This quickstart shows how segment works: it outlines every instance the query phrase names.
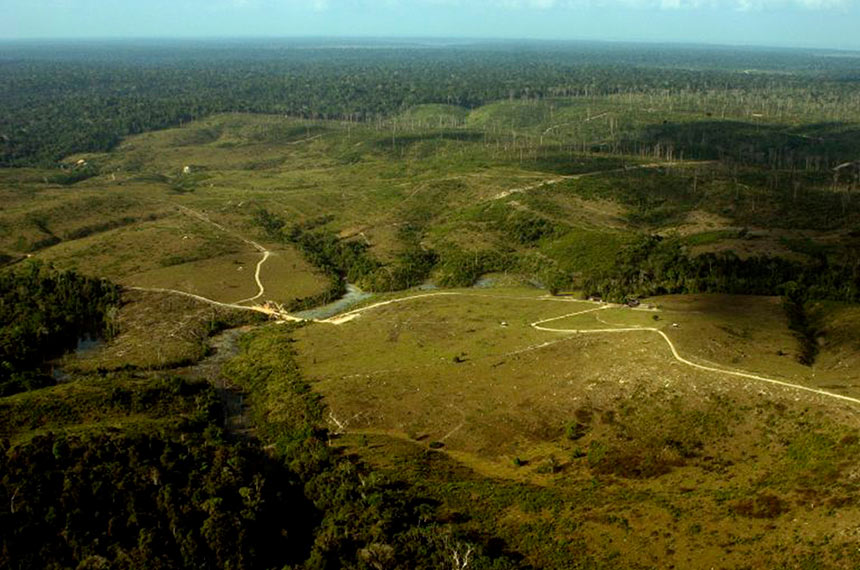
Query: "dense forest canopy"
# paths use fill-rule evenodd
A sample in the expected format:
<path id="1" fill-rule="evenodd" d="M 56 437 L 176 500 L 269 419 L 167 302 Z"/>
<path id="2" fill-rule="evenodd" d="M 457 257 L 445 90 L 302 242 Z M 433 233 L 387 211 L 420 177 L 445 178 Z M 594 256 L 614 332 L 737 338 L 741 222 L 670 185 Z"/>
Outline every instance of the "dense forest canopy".
<path id="1" fill-rule="evenodd" d="M 119 287 L 107 281 L 79 275 L 74 272 L 58 272 L 39 263 L 28 263 L 20 270 L 0 272 L 0 338 L 0 395 L 5 395 L 25 389 L 49 384 L 53 381 L 37 369 L 40 364 L 76 346 L 80 338 L 87 336 L 109 336 L 116 307 L 119 303 Z"/>
<path id="2" fill-rule="evenodd" d="M 376 120 L 421 103 L 448 103 L 470 108 L 498 99 L 638 93 L 734 91 L 809 89 L 812 98 L 843 98 L 857 80 L 856 59 L 837 52 L 775 49 L 740 50 L 735 48 L 646 46 L 631 44 L 494 42 L 421 44 L 371 41 L 306 41 L 204 42 L 126 42 L 33 44 L 26 42 L 0 43 L 0 165 L 49 164 L 73 152 L 109 150 L 123 136 L 175 125 L 215 113 L 233 111 L 288 114 L 293 116 L 355 120 Z"/>

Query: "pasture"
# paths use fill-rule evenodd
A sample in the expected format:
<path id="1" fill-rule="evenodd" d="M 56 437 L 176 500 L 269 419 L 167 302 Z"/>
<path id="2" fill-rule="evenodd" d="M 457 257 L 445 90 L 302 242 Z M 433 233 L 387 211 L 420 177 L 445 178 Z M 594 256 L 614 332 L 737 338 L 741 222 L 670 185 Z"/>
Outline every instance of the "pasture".
<path id="1" fill-rule="evenodd" d="M 693 255 L 730 248 L 741 256 L 774 255 L 794 261 L 851 260 L 857 242 L 858 210 L 830 180 L 811 170 L 771 176 L 755 165 L 721 163 L 705 152 L 690 157 L 632 143 L 695 140 L 705 130 L 730 140 L 747 132 L 735 123 L 750 119 L 740 105 L 725 105 L 717 118 L 707 98 L 679 98 L 671 110 L 648 111 L 654 102 L 635 97 L 603 97 L 497 102 L 470 110 L 455 106 L 421 106 L 378 122 L 305 120 L 272 115 L 225 114 L 125 139 L 113 152 L 71 156 L 98 166 L 96 175 L 68 184 L 39 169 L 5 171 L 0 179 L 0 253 L 12 263 L 31 258 L 115 281 L 126 287 L 115 321 L 116 335 L 96 350 L 67 356 L 55 365 L 84 381 L 1 402 L 14 412 L 16 442 L 50 430 L 109 429 L 150 421 L 107 407 L 49 421 L 50 406 L 66 398 L 92 409 L 117 382 L 145 383 L 157 370 L 182 375 L 213 352 L 212 336 L 225 328 L 252 326 L 248 344 L 288 351 L 314 396 L 320 396 L 330 444 L 438 505 L 438 516 L 474 535 L 491 534 L 536 567 L 629 567 L 797 566 L 856 567 L 858 428 L 855 402 L 752 378 L 756 376 L 860 399 L 857 307 L 828 300 L 809 304 L 821 346 L 814 366 L 798 364 L 799 344 L 778 297 L 704 294 L 666 295 L 643 300 L 639 309 L 583 301 L 577 288 L 590 276 L 612 272 L 619 255 L 644 235 L 658 235 Z M 420 289 L 376 294 L 333 322 L 267 325 L 252 306 L 321 297 L 363 261 L 383 275 L 415 260 L 417 251 L 433 261 Z M 276 384 L 248 389 L 270 418 L 288 417 L 296 404 Z M 785 117 L 773 117 L 767 136 L 798 127 Z M 173 425 L 165 408 L 149 427 Z M 481 286 L 436 289 L 445 283 Z M 546 290 L 578 292 L 551 297 Z M 318 241 L 295 239 L 303 231 Z M 47 412 L 28 416 L 31 405 Z"/>
<path id="2" fill-rule="evenodd" d="M 756 297 L 677 296 L 644 300 L 655 310 L 638 310 L 550 297 L 524 288 L 431 292 L 365 310 L 344 324 L 311 323 L 292 333 L 301 370 L 324 400 L 334 441 L 402 482 L 419 487 L 476 530 L 489 526 L 536 565 L 562 568 L 572 560 L 600 565 L 621 558 L 628 565 L 672 564 L 693 568 L 787 560 L 800 561 L 827 551 L 826 561 L 838 567 L 853 560 L 851 530 L 860 516 L 858 505 L 847 499 L 855 485 L 850 475 L 860 459 L 856 404 L 795 389 L 693 368 L 675 361 L 664 339 L 649 331 L 581 333 L 541 331 L 532 326 L 581 331 L 639 327 L 664 329 L 685 358 L 718 368 L 756 372 L 815 388 L 823 382 L 779 350 L 790 352 L 793 341 L 776 299 Z M 860 396 L 856 390 L 841 389 L 837 393 Z M 791 522 L 799 516 L 805 521 L 802 528 Z M 834 357 L 825 346 L 821 360 Z"/>

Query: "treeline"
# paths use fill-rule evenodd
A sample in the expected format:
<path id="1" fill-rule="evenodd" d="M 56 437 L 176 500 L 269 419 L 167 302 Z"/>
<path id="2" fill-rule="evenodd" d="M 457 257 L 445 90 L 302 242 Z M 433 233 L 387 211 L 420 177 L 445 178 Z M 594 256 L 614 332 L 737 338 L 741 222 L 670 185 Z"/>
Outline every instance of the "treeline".
<path id="1" fill-rule="evenodd" d="M 455 524 L 440 521 L 435 503 L 422 498 L 409 489 L 388 484 L 380 473 L 370 471 L 355 459 L 342 454 L 335 444 L 337 436 L 324 427 L 327 409 L 302 376 L 295 361 L 290 327 L 271 327 L 258 330 L 244 338 L 242 353 L 227 365 L 226 375 L 247 392 L 253 419 L 261 439 L 273 447 L 275 455 L 299 477 L 307 497 L 319 513 L 312 546 L 304 568 L 367 569 L 377 568 L 412 569 L 465 568 L 454 564 L 454 559 L 468 557 L 467 568 L 504 570 L 522 567 L 518 556 L 507 554 L 491 536 L 471 536 L 458 531 Z"/>
<path id="2" fill-rule="evenodd" d="M 802 364 L 811 366 L 815 361 L 820 349 L 818 341 L 821 332 L 815 314 L 809 310 L 809 294 L 806 289 L 794 282 L 788 282 L 783 288 L 783 308 L 787 318 L 789 327 L 797 340 L 799 349 L 797 359 Z"/>
<path id="3" fill-rule="evenodd" d="M 683 50 L 575 44 L 477 44 L 473 46 L 393 49 L 369 46 L 365 49 L 329 49 L 313 45 L 235 45 L 178 43 L 169 47 L 156 45 L 7 46 L 0 64 L 0 166 L 46 164 L 76 152 L 109 150 L 124 136 L 180 124 L 218 112 L 252 112 L 286 114 L 298 117 L 360 121 L 378 120 L 420 103 L 446 103 L 471 108 L 496 100 L 682 91 L 768 90 L 784 87 L 813 87 L 823 97 L 836 97 L 852 89 L 850 77 L 854 70 L 839 58 L 817 58 L 804 53 L 708 51 L 701 49 L 695 58 Z M 745 74 L 735 70 L 763 67 L 798 71 L 792 74 Z"/>
<path id="4" fill-rule="evenodd" d="M 407 239 L 403 249 L 391 263 L 383 264 L 372 256 L 367 245 L 358 241 L 342 239 L 324 226 L 332 219 L 326 216 L 309 220 L 288 226 L 282 218 L 264 209 L 255 212 L 255 223 L 262 228 L 270 239 L 290 243 L 298 247 L 307 261 L 325 273 L 332 281 L 331 288 L 320 295 L 295 302 L 292 309 L 305 308 L 337 299 L 346 293 L 346 283 L 353 283 L 364 289 L 378 292 L 402 290 L 418 285 L 426 279 L 436 263 L 437 257 L 433 251 L 424 249 L 416 239 Z"/>
<path id="5" fill-rule="evenodd" d="M 118 382 L 107 399 L 90 396 L 91 387 L 78 391 L 107 416 L 92 416 L 92 423 L 74 423 L 82 418 L 67 418 L 44 435 L 35 435 L 14 446 L 0 439 L 0 553 L 0 567 L 16 570 L 34 568 L 156 568 L 355 569 L 435 569 L 456 566 L 454 560 L 468 560 L 467 568 L 504 570 L 524 567 L 518 555 L 509 553 L 494 537 L 463 532 L 456 521 L 446 520 L 435 502 L 422 498 L 412 489 L 394 486 L 333 444 L 336 437 L 324 427 L 326 409 L 300 374 L 292 352 L 290 327 L 274 326 L 258 330 L 243 340 L 242 353 L 221 372 L 247 392 L 259 440 L 236 439 L 222 429 L 224 419 L 215 389 L 207 384 L 154 378 L 152 388 L 141 378 L 112 378 L 108 382 Z M 37 400 L 60 404 L 77 391 L 48 391 Z M 20 421 L 7 425 L 14 437 L 27 428 Z M 23 418 L 29 413 L 15 402 L 10 409 Z M 171 423 L 160 411 L 168 411 L 182 420 Z M 105 429 L 99 422 L 107 419 L 112 427 Z"/>
<path id="6" fill-rule="evenodd" d="M 799 263 L 776 257 L 759 256 L 743 259 L 732 252 L 710 253 L 694 256 L 687 254 L 679 239 L 645 236 L 619 253 L 614 265 L 610 270 L 584 279 L 583 288 L 588 295 L 600 295 L 607 300 L 622 301 L 632 298 L 668 294 L 691 293 L 717 293 L 767 295 L 783 295 L 787 284 L 792 283 L 806 291 L 810 299 L 825 299 L 849 302 L 860 302 L 860 259 L 852 265 L 839 265 L 831 263 L 823 256 L 808 264 Z"/>
<path id="7" fill-rule="evenodd" d="M 68 373 L 65 385 L 35 390 L 0 399 L 0 438 L 17 439 L 32 429 L 40 432 L 61 431 L 69 427 L 91 424 L 117 425 L 134 418 L 145 418 L 146 432 L 161 432 L 166 425 L 185 431 L 203 430 L 210 426 L 222 424 L 223 408 L 219 393 L 207 382 L 189 380 L 169 372 L 156 372 L 127 369 L 88 375 Z"/>
<path id="8" fill-rule="evenodd" d="M 50 384 L 53 380 L 39 368 L 41 364 L 75 347 L 82 337 L 90 336 L 95 337 L 108 336 L 113 333 L 115 310 L 120 301 L 120 292 L 117 286 L 105 280 L 85 277 L 71 271 L 57 271 L 41 263 L 29 262 L 13 270 L 0 272 L 0 370 L 0 395 L 5 395 Z"/>
<path id="9" fill-rule="evenodd" d="M 225 439 L 223 407 L 216 389 L 207 382 L 190 382 L 171 375 L 146 375 L 124 372 L 96 378 L 77 378 L 64 390 L 47 389 L 0 402 L 4 418 L 0 425 L 0 435 L 19 436 L 33 429 L 48 430 L 12 447 L 8 440 L 0 440 L 0 565 L 10 569 L 46 568 L 284 568 L 307 558 L 313 526 L 320 516 L 304 495 L 295 475 L 256 446 Z"/>
<path id="10" fill-rule="evenodd" d="M 332 286 L 322 294 L 294 302 L 290 309 L 303 309 L 335 300 L 346 292 L 346 282 L 354 283 L 364 290 L 378 292 L 398 291 L 418 286 L 432 277 L 440 287 L 468 287 L 474 285 L 484 274 L 513 271 L 532 275 L 553 292 L 572 286 L 572 277 L 559 270 L 555 264 L 546 259 L 537 260 L 520 254 L 513 248 L 504 244 L 470 250 L 451 244 L 441 246 L 436 251 L 422 246 L 420 227 L 406 223 L 397 233 L 402 249 L 386 264 L 373 258 L 367 244 L 355 240 L 343 239 L 324 227 L 332 218 L 324 216 L 288 226 L 283 219 L 264 209 L 255 212 L 255 223 L 262 228 L 270 239 L 285 241 L 299 247 L 307 261 L 327 274 L 332 279 Z M 517 246 L 534 246 L 542 239 L 564 234 L 565 227 L 537 215 L 491 206 L 478 214 L 478 218 L 503 235 Z"/>
<path id="11" fill-rule="evenodd" d="M 749 121 L 714 120 L 693 122 L 654 124 L 638 130 L 611 145 L 612 151 L 672 160 L 683 159 L 720 160 L 732 164 L 765 167 L 775 171 L 827 171 L 842 162 L 855 160 L 860 150 L 860 129 L 843 117 L 841 121 L 790 128 L 779 124 L 768 124 L 769 119 L 753 119 Z"/>

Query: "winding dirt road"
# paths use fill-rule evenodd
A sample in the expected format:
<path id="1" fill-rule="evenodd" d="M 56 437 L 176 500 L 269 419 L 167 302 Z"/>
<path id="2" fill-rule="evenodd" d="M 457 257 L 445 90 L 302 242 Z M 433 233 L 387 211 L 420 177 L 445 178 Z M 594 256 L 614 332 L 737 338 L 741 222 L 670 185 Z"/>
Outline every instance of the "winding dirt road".
<path id="1" fill-rule="evenodd" d="M 258 287 L 258 293 L 254 296 L 246 299 L 240 300 L 228 305 L 237 305 L 259 299 L 265 294 L 265 288 L 261 280 L 261 271 L 263 266 L 271 255 L 271 251 L 266 248 L 257 242 L 249 239 L 242 235 L 210 219 L 206 214 L 182 205 L 176 205 L 180 211 L 214 227 L 225 233 L 232 235 L 257 250 L 262 256 L 255 269 L 255 281 Z M 197 296 L 200 299 L 211 303 L 211 300 Z M 181 293 L 181 291 L 175 291 Z"/>
<path id="2" fill-rule="evenodd" d="M 611 308 L 611 305 L 605 305 L 596 309 L 592 309 L 557 317 L 542 320 L 531 323 L 532 327 L 538 330 L 550 332 L 576 334 L 592 334 L 642 332 L 652 332 L 660 335 L 668 345 L 675 360 L 688 366 L 698 369 L 772 384 L 825 396 L 854 403 L 860 404 L 860 399 L 813 388 L 797 384 L 790 383 L 750 373 L 734 370 L 702 365 L 691 361 L 681 356 L 675 345 L 663 330 L 652 327 L 630 327 L 616 326 L 612 328 L 590 329 L 561 329 L 541 326 L 545 323 L 554 321 L 573 316 Z"/>
<path id="3" fill-rule="evenodd" d="M 529 325 L 538 331 L 566 334 L 572 336 L 583 334 L 611 334 L 641 332 L 656 333 L 666 342 L 674 359 L 683 364 L 700 370 L 758 381 L 853 403 L 860 404 L 860 399 L 750 373 L 741 371 L 702 365 L 681 356 L 675 345 L 664 331 L 651 327 L 626 327 L 620 326 L 609 328 L 565 329 L 544 326 L 545 324 L 571 317 L 618 307 L 618 305 L 600 304 L 599 306 L 533 322 Z M 453 292 L 438 292 L 401 298 L 369 305 L 319 322 L 340 325 L 355 319 L 363 313 L 379 307 L 412 300 L 437 296 L 478 296 L 492 298 L 499 298 L 495 296 Z M 516 297 L 523 300 L 572 302 L 581 303 L 589 301 L 571 301 L 546 297 L 528 298 Z M 551 341 L 538 346 L 548 346 L 555 343 Z"/>
<path id="4" fill-rule="evenodd" d="M 702 365 L 681 356 L 676 346 L 662 329 L 651 327 L 634 327 L 614 326 L 599 319 L 612 328 L 565 329 L 543 326 L 548 323 L 579 315 L 601 311 L 618 306 L 602 303 L 595 307 L 529 323 L 531 327 L 542 332 L 560 333 L 572 336 L 582 334 L 611 334 L 641 332 L 656 333 L 666 342 L 674 359 L 678 362 L 695 369 L 767 383 L 853 403 L 860 404 L 860 399 L 742 371 Z M 256 267 L 255 276 L 258 292 L 255 296 L 232 303 L 225 303 L 184 291 L 161 288 L 127 287 L 132 290 L 177 294 L 216 306 L 263 313 L 281 322 L 304 322 L 305 319 L 294 316 L 274 305 L 246 305 L 240 304 L 257 300 L 265 294 L 265 288 L 261 278 L 262 267 L 271 255 L 270 251 L 261 245 L 240 235 L 209 219 L 204 213 L 179 205 L 180 210 L 242 240 L 256 249 L 262 256 Z M 495 298 L 512 298 L 520 300 L 582 303 L 586 302 L 553 297 L 523 297 L 442 291 L 414 295 L 375 303 L 328 318 L 313 321 L 337 326 L 350 322 L 365 313 L 380 307 L 426 298 L 446 296 L 463 296 Z M 520 192 L 568 179 L 573 179 L 601 173 L 588 173 L 551 180 L 534 186 L 508 191 L 493 199 L 498 199 L 516 192 Z M 638 166 L 633 168 L 652 168 L 665 165 L 665 163 Z M 549 341 L 537 347 L 548 346 L 558 341 Z"/>
<path id="5" fill-rule="evenodd" d="M 257 263 L 255 273 L 255 280 L 258 287 L 258 292 L 255 296 L 235 302 L 235 304 L 239 304 L 256 300 L 262 297 L 265 293 L 265 288 L 261 280 L 261 270 L 264 263 L 269 259 L 271 252 L 267 250 L 265 250 L 260 261 Z"/>
<path id="6" fill-rule="evenodd" d="M 241 304 L 258 300 L 265 295 L 265 288 L 261 276 L 262 267 L 273 253 L 260 244 L 241 235 L 212 220 L 203 213 L 185 206 L 176 205 L 180 211 L 214 227 L 225 233 L 232 235 L 257 250 L 262 255 L 256 266 L 254 277 L 258 290 L 257 294 L 252 297 L 244 299 L 231 303 L 226 303 L 185 291 L 167 288 L 141 287 L 131 286 L 126 288 L 131 290 L 164 293 L 179 295 L 194 299 L 208 304 L 225 308 L 254 311 L 262 313 L 281 321 L 300 322 L 304 320 L 294 316 L 274 305 L 245 305 Z"/>

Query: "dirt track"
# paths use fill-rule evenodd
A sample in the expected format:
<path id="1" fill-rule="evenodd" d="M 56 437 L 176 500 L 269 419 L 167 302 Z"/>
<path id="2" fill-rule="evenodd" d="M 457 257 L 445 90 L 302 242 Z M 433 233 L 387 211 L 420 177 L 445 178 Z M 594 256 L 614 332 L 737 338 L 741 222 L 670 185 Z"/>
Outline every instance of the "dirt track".
<path id="1" fill-rule="evenodd" d="M 570 180 L 574 180 L 606 174 L 625 172 L 636 170 L 649 169 L 664 167 L 676 166 L 702 165 L 711 163 L 714 161 L 699 161 L 697 162 L 664 162 L 627 166 L 621 168 L 588 172 L 584 173 L 562 176 L 523 187 L 502 191 L 494 196 L 489 200 L 499 200 L 516 193 L 522 193 L 557 184 L 564 181 Z"/>
<path id="2" fill-rule="evenodd" d="M 240 300 L 228 305 L 235 305 L 256 300 L 262 297 L 265 293 L 265 288 L 261 280 L 261 269 L 271 255 L 271 251 L 260 244 L 237 233 L 212 220 L 205 214 L 196 210 L 177 204 L 177 208 L 182 212 L 215 227 L 223 232 L 234 236 L 252 247 L 262 254 L 262 257 L 256 266 L 255 275 L 255 281 L 258 287 L 258 293 L 254 296 L 246 299 Z M 199 297 L 203 301 L 211 302 L 211 300 Z M 180 291 L 175 292 L 182 293 Z"/>
<path id="3" fill-rule="evenodd" d="M 529 325 L 539 331 L 555 333 L 564 333 L 569 335 L 588 334 L 610 334 L 640 332 L 647 332 L 659 334 L 668 345 L 674 359 L 683 364 L 697 369 L 776 385 L 853 403 L 860 404 L 860 399 L 842 395 L 797 384 L 790 383 L 759 375 L 746 372 L 703 365 L 691 361 L 681 356 L 673 342 L 662 330 L 651 327 L 625 327 L 582 329 L 561 329 L 543 326 L 544 324 L 570 317 L 600 311 L 618 306 L 609 304 L 601 304 L 593 308 L 574 312 L 533 322 Z M 437 296 L 474 296 L 493 297 L 489 295 L 483 295 L 453 292 L 439 292 L 428 294 L 422 294 L 378 303 L 354 310 L 321 322 L 337 325 L 341 325 L 354 319 L 366 312 L 382 306 L 409 301 L 415 299 Z M 566 300 L 541 297 L 531 299 L 537 301 Z M 545 347 L 554 343 L 548 342 Z"/>
<path id="4" fill-rule="evenodd" d="M 570 317 L 611 308 L 615 305 L 601 304 L 593 308 L 566 314 L 533 322 L 530 326 L 539 331 L 572 335 L 583 334 L 610 334 L 640 332 L 647 332 L 659 334 L 668 345 L 674 359 L 687 366 L 702 370 L 776 385 L 853 403 L 860 404 L 860 399 L 842 395 L 746 372 L 704 365 L 693 362 L 681 356 L 673 342 L 662 330 L 651 327 L 621 327 L 585 329 L 561 329 L 543 326 L 544 324 Z M 265 288 L 261 279 L 261 269 L 272 253 L 259 244 L 238 235 L 210 219 L 204 214 L 183 206 L 178 206 L 180 210 L 216 227 L 225 232 L 235 235 L 262 253 L 262 258 L 256 266 L 255 277 L 259 292 L 253 297 L 232 303 L 225 303 L 206 298 L 192 293 L 172 289 L 128 287 L 133 290 L 157 292 L 182 295 L 199 301 L 222 307 L 260 312 L 280 321 L 295 322 L 305 321 L 269 304 L 248 306 L 240 304 L 257 300 L 265 294 Z M 505 297 L 484 294 L 483 293 L 439 292 L 419 294 L 380 302 L 346 312 L 330 318 L 318 320 L 314 322 L 336 325 L 342 325 L 355 319 L 364 313 L 380 307 L 425 298 L 444 296 L 473 296 L 499 298 Z M 549 181 L 534 186 L 508 191 L 499 195 L 495 199 L 514 193 L 549 184 L 553 184 L 565 179 L 573 179 L 598 173 L 587 173 Z M 516 297 L 538 301 L 573 302 L 569 300 L 550 297 L 540 297 L 530 298 Z M 642 165 L 637 168 L 649 168 L 665 165 L 659 164 Z M 549 342 L 539 346 L 547 346 L 554 343 Z"/>
<path id="5" fill-rule="evenodd" d="M 702 365 L 691 361 L 681 356 L 673 342 L 662 330 L 651 327 L 623 327 L 592 329 L 559 329 L 541 326 L 542 324 L 571 316 L 592 312 L 610 307 L 608 304 L 596 309 L 592 309 L 530 323 L 532 327 L 542 331 L 577 334 L 596 334 L 630 332 L 651 332 L 656 333 L 662 337 L 668 345 L 675 360 L 690 367 L 702 370 L 769 383 L 789 388 L 813 393 L 833 398 L 860 404 L 860 399 L 850 397 L 805 386 L 786 382 L 758 375 L 745 372 Z"/>

